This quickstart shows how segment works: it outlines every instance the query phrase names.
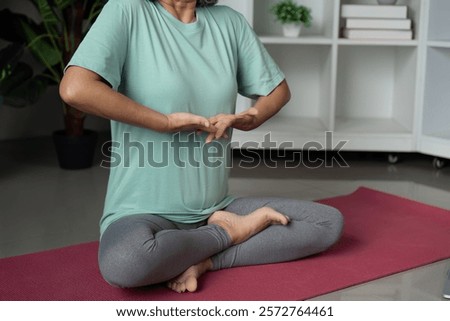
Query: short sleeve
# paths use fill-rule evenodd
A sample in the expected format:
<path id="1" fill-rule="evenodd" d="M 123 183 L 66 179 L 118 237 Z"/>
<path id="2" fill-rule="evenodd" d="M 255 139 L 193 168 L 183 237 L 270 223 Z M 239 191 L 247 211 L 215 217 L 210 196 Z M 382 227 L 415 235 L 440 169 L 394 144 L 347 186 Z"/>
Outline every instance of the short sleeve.
<path id="1" fill-rule="evenodd" d="M 266 96 L 272 92 L 285 78 L 284 74 L 277 65 L 257 36 L 244 17 L 241 17 L 241 25 L 240 40 L 238 44 L 238 69 L 237 74 L 238 90 L 241 95 L 252 98 L 260 96 Z"/>
<path id="2" fill-rule="evenodd" d="M 121 80 L 122 69 L 125 61 L 127 49 L 128 27 L 128 21 L 126 13 L 122 6 L 121 1 L 117 0 L 109 0 L 81 43 L 68 64 L 66 68 L 70 66 L 79 66 L 95 72 L 103 78 L 115 89 L 119 87 Z"/>

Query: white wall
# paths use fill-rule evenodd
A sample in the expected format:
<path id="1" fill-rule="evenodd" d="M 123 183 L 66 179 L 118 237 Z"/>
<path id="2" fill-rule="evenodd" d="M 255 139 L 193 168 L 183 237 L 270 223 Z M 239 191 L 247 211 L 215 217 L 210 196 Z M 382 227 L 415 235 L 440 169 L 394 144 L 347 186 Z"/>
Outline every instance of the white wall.
<path id="1" fill-rule="evenodd" d="M 12 139 L 51 135 L 52 132 L 63 128 L 63 117 L 61 104 L 56 86 L 52 88 L 49 88 L 39 102 L 34 105 L 19 109 L 4 105 L 0 107 L 0 140 Z M 8 8 L 13 11 L 25 13 L 35 19 L 39 16 L 35 14 L 33 6 L 28 1 L 22 0 L 0 0 L 0 10 L 4 8 Z M 105 131 L 109 129 L 109 121 L 92 116 L 88 116 L 86 123 L 87 128 L 101 131 Z"/>

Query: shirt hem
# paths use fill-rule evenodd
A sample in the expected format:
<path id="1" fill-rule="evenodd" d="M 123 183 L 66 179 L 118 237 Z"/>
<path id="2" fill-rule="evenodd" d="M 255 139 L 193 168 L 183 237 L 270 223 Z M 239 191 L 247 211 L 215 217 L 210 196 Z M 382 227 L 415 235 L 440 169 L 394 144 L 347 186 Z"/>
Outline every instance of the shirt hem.
<path id="1" fill-rule="evenodd" d="M 197 213 L 187 213 L 193 216 L 198 216 L 198 219 L 180 220 L 174 219 L 174 216 L 180 216 L 179 212 L 175 213 L 162 212 L 146 210 L 136 210 L 127 212 L 115 213 L 103 218 L 100 224 L 100 238 L 111 224 L 122 218 L 133 215 L 150 214 L 159 216 L 177 223 L 192 224 L 200 222 L 207 219 L 210 215 L 216 211 L 224 208 L 235 200 L 235 196 L 228 196 L 218 205 Z M 170 218 L 172 215 L 172 219 Z"/>

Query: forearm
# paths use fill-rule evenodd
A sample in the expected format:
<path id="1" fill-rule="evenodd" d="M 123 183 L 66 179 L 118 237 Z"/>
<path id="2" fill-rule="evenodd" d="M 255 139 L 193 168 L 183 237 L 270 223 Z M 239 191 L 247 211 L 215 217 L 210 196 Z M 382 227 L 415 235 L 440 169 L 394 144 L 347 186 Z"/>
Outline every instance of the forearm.
<path id="1" fill-rule="evenodd" d="M 77 67 L 71 67 L 67 71 L 60 85 L 60 94 L 62 99 L 68 104 L 81 111 L 101 117 L 122 122 L 141 127 L 157 131 L 166 131 L 168 126 L 167 116 L 140 104 L 114 90 L 107 84 L 96 74 Z"/>
<path id="2" fill-rule="evenodd" d="M 239 119 L 234 127 L 238 129 L 248 131 L 254 129 L 258 127 L 279 112 L 287 103 L 290 99 L 291 96 L 289 88 L 286 81 L 284 80 L 268 95 L 259 97 L 253 107 L 250 108 L 248 116 L 245 116 L 245 111 L 243 117 Z"/>

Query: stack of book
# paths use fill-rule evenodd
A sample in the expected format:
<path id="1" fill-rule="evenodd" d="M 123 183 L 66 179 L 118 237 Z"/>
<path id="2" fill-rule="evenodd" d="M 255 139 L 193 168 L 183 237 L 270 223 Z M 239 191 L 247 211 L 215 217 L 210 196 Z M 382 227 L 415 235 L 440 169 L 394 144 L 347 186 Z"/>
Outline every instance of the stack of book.
<path id="1" fill-rule="evenodd" d="M 409 40 L 413 39 L 412 24 L 411 20 L 407 18 L 408 14 L 408 7 L 404 5 L 342 5 L 341 16 L 344 20 L 342 35 L 344 38 L 361 40 Z"/>

